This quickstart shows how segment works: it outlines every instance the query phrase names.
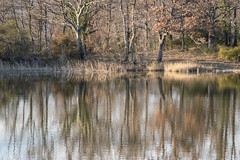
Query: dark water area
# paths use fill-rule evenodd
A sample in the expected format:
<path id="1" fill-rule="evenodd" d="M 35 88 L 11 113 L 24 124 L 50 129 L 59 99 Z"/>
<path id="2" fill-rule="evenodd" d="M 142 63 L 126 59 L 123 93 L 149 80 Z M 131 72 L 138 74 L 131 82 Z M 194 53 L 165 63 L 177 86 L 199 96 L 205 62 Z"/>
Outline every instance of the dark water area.
<path id="1" fill-rule="evenodd" d="M 0 75 L 0 159 L 54 159 L 58 160 L 73 159 L 192 159 L 240 159 L 240 75 L 207 75 L 203 76 L 189 75 L 165 75 L 137 74 L 111 77 L 95 76 L 41 75 Z"/>

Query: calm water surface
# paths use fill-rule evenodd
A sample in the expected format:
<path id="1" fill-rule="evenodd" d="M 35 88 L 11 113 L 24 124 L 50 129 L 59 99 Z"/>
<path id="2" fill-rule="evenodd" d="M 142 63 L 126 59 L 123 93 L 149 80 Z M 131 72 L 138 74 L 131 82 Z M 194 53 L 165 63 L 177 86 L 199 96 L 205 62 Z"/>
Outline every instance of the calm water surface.
<path id="1" fill-rule="evenodd" d="M 105 160 L 112 159 L 240 159 L 240 75 L 220 76 L 201 76 L 165 75 L 153 76 L 145 74 L 141 75 L 131 75 L 116 77 L 107 77 L 95 76 L 89 77 L 76 76 L 24 75 L 20 76 L 6 75 L 0 75 L 0 159 L 54 159 L 58 160 L 73 159 L 101 159 Z"/>

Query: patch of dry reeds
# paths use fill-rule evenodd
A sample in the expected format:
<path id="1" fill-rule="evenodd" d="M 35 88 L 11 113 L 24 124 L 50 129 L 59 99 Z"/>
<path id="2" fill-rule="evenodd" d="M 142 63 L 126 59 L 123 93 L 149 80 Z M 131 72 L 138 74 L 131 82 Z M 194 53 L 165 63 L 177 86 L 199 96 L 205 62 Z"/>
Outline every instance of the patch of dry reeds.
<path id="1" fill-rule="evenodd" d="M 65 71 L 77 72 L 92 73 L 113 73 L 122 72 L 126 71 L 125 67 L 120 63 L 114 62 L 104 62 L 95 60 L 91 60 L 83 61 L 71 60 L 73 61 L 69 61 L 64 65 L 63 65 L 62 69 Z"/>
<path id="2" fill-rule="evenodd" d="M 164 71 L 169 72 L 181 72 L 188 73 L 190 71 L 199 69 L 201 66 L 199 64 L 191 62 L 182 63 L 178 62 L 179 63 L 168 63 L 164 64 Z"/>
<path id="3" fill-rule="evenodd" d="M 0 71 L 8 72 L 11 71 L 27 72 L 28 71 L 48 72 L 53 72 L 57 71 L 64 72 L 71 72 L 78 73 L 76 72 L 85 73 L 113 73 L 122 72 L 126 71 L 125 67 L 121 63 L 115 62 L 103 62 L 95 60 L 79 61 L 81 60 L 73 60 L 67 61 L 61 64 L 57 61 L 50 64 L 51 65 L 43 64 L 32 64 L 23 62 L 23 63 L 17 63 L 4 62 L 0 60 Z"/>
<path id="4" fill-rule="evenodd" d="M 146 65 L 146 70 L 149 71 L 163 71 L 163 63 L 155 62 L 153 62 Z"/>
<path id="5" fill-rule="evenodd" d="M 0 62 L 0 72 L 10 72 L 14 71 L 19 72 L 50 72 L 54 70 L 56 68 L 44 65 L 40 66 L 39 64 L 32 64 L 32 65 L 26 62 L 22 63 L 15 62 L 17 63 L 3 62 L 1 59 Z"/>

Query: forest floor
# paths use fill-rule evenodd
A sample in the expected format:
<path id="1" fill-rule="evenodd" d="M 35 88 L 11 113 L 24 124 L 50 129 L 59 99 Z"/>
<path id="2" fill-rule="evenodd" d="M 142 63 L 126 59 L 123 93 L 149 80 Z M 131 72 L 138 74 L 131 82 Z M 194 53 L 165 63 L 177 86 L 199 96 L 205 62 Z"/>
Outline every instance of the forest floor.
<path id="1" fill-rule="evenodd" d="M 170 72 L 193 73 L 240 73 L 240 63 L 238 62 L 227 61 L 219 58 L 215 55 L 211 54 L 203 54 L 198 53 L 196 54 L 187 52 L 173 51 L 165 51 L 163 54 L 163 62 L 159 63 L 157 60 L 157 54 L 140 55 L 140 54 L 137 55 L 134 62 L 129 62 L 123 61 L 123 58 L 118 56 L 113 55 L 107 56 L 96 56 L 90 55 L 86 57 L 86 61 L 84 61 L 73 59 L 69 59 L 62 57 L 58 58 L 54 57 L 48 58 L 41 56 L 37 56 L 25 58 L 16 57 L 14 58 L 0 58 L 0 72 L 19 71 L 23 71 L 50 72 L 55 71 L 64 72 L 73 72 L 96 73 L 111 73 L 122 72 L 129 71 L 127 72 L 144 71 L 161 71 Z"/>

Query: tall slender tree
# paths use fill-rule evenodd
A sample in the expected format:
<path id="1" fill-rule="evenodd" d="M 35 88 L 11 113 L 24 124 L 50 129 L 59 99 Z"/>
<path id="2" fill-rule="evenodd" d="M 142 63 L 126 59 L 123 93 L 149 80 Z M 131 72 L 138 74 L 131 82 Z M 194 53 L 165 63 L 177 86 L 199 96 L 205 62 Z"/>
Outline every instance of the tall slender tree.
<path id="1" fill-rule="evenodd" d="M 64 19 L 66 23 L 70 25 L 73 29 L 76 35 L 76 41 L 77 39 L 78 48 L 80 53 L 80 57 L 83 61 L 85 58 L 85 53 L 82 41 L 82 31 L 83 17 L 93 11 L 91 8 L 91 6 L 96 2 L 92 0 L 72 0 L 72 4 L 70 1 L 63 0 L 65 1 L 59 0 L 54 0 L 55 4 L 55 9 L 50 8 L 50 11 L 55 14 L 63 16 Z"/>

